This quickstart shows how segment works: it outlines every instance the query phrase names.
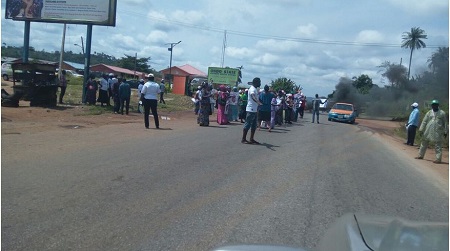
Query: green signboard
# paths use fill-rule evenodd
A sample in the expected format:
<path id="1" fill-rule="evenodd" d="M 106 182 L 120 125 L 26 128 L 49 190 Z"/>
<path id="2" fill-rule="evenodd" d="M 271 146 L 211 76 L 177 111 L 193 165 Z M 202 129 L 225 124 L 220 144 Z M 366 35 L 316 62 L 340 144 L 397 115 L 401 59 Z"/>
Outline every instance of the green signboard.
<path id="1" fill-rule="evenodd" d="M 227 68 L 213 67 L 209 67 L 208 70 L 208 80 L 210 83 L 217 84 L 235 85 L 238 80 L 239 74 L 239 69 Z"/>

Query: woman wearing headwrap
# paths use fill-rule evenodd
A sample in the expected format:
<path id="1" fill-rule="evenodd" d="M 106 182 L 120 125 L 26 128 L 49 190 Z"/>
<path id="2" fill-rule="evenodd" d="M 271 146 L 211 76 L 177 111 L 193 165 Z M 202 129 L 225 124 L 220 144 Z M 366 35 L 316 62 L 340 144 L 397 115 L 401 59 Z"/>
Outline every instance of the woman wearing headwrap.
<path id="1" fill-rule="evenodd" d="M 211 111 L 210 97 L 211 95 L 208 83 L 207 82 L 203 82 L 201 90 L 199 94 L 200 104 L 200 109 L 198 113 L 198 117 L 197 122 L 200 126 L 209 126 L 209 118 Z"/>
<path id="2" fill-rule="evenodd" d="M 239 94 L 238 89 L 237 87 L 233 87 L 233 88 L 229 95 L 228 104 L 229 109 L 228 110 L 228 120 L 231 121 L 238 121 L 238 106 Z"/>
<path id="3" fill-rule="evenodd" d="M 219 88 L 218 98 L 217 103 L 218 101 L 217 123 L 221 125 L 230 123 L 229 122 L 227 117 L 228 111 L 227 101 L 229 96 L 227 91 L 225 85 L 221 85 Z"/>

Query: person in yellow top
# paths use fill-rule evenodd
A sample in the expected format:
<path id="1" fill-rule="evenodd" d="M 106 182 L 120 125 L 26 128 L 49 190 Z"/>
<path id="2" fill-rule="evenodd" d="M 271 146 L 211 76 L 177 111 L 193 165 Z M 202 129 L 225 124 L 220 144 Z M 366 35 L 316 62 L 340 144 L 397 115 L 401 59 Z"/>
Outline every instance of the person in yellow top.
<path id="1" fill-rule="evenodd" d="M 435 150 L 436 158 L 434 163 L 441 163 L 442 157 L 442 144 L 445 137 L 446 139 L 448 132 L 448 125 L 446 116 L 445 112 L 439 109 L 439 100 L 433 100 L 431 104 L 432 110 L 428 111 L 425 116 L 423 120 L 419 129 L 419 133 L 423 135 L 422 140 L 419 151 L 419 155 L 415 159 L 423 159 L 428 146 L 430 142 L 435 144 Z"/>

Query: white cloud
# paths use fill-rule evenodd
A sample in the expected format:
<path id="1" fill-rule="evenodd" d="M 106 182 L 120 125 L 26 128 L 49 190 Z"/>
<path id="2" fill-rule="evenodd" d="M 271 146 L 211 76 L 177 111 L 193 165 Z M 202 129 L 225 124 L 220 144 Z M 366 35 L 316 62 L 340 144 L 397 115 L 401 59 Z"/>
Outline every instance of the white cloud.
<path id="1" fill-rule="evenodd" d="M 145 41 L 145 42 L 152 43 L 164 44 L 168 37 L 167 33 L 164 32 L 159 30 L 153 30 L 146 36 Z"/>
<path id="2" fill-rule="evenodd" d="M 316 33 L 317 33 L 318 29 L 314 24 L 309 23 L 309 24 L 302 26 L 298 26 L 294 32 L 294 36 L 295 35 L 301 38 L 311 38 L 315 37 Z"/>
<path id="3" fill-rule="evenodd" d="M 385 42 L 384 37 L 379 31 L 373 30 L 364 30 L 360 32 L 359 32 L 356 39 L 356 42 L 363 43 L 383 43 Z"/>
<path id="4" fill-rule="evenodd" d="M 280 63 L 280 59 L 278 56 L 268 53 L 263 54 L 263 55 L 252 60 L 252 64 L 253 63 L 260 65 L 272 66 L 276 65 Z"/>
<path id="5" fill-rule="evenodd" d="M 241 59 L 253 57 L 255 55 L 256 55 L 255 51 L 245 47 L 241 48 L 233 47 L 227 47 L 226 50 L 226 55 L 234 58 Z"/>
<path id="6" fill-rule="evenodd" d="M 407 0 L 409 1 L 401 0 L 386 0 L 389 2 L 393 5 L 398 7 L 406 11 L 410 12 L 414 12 L 415 14 L 428 15 L 432 15 L 436 13 L 437 12 L 441 12 L 445 11 L 448 13 L 449 6 L 449 2 L 448 1 L 440 0 L 429 0 L 425 1 L 421 0 Z"/>
<path id="7" fill-rule="evenodd" d="M 271 39 L 267 39 L 269 40 L 261 40 L 257 42 L 255 47 L 259 50 L 269 52 L 276 53 L 280 53 L 291 52 L 294 50 L 298 50 L 300 47 L 300 43 L 292 41 L 287 41 Z"/>

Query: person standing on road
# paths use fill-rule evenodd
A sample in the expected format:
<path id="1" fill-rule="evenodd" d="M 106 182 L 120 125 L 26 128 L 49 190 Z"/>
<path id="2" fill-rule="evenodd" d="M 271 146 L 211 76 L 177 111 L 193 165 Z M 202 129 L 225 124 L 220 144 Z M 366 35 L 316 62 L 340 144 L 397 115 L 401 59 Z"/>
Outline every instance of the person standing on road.
<path id="1" fill-rule="evenodd" d="M 254 137 L 256 131 L 257 125 L 257 116 L 258 106 L 263 104 L 259 100 L 258 89 L 261 84 L 260 78 L 256 77 L 252 80 L 252 85 L 248 92 L 248 96 L 249 94 L 246 110 L 246 119 L 244 125 L 242 138 L 240 143 L 249 144 L 261 144 L 255 140 Z M 251 131 L 250 139 L 248 142 L 246 139 L 247 134 L 250 129 Z"/>
<path id="2" fill-rule="evenodd" d="M 276 103 L 277 107 L 275 117 L 275 125 L 281 126 L 283 123 L 283 109 L 285 101 L 285 99 L 284 94 L 282 90 L 279 90 L 276 99 Z"/>
<path id="3" fill-rule="evenodd" d="M 98 84 L 97 83 L 94 79 L 95 79 L 94 75 L 90 75 L 90 77 L 86 84 L 86 98 L 85 102 L 89 104 L 90 105 L 95 105 L 96 101 L 96 93 L 98 88 Z"/>
<path id="4" fill-rule="evenodd" d="M 119 90 L 120 84 L 118 79 L 116 78 L 112 78 L 112 80 L 111 93 L 114 104 L 113 108 L 113 112 L 116 114 L 119 113 L 120 107 L 120 101 Z"/>
<path id="5" fill-rule="evenodd" d="M 225 86 L 226 85 L 220 85 L 219 87 L 217 103 L 217 123 L 220 125 L 228 124 L 229 123 L 228 118 L 228 107 L 227 103 L 229 95 Z"/>
<path id="6" fill-rule="evenodd" d="M 113 99 L 113 91 L 114 81 L 113 77 L 114 79 L 114 75 L 113 73 L 109 73 L 108 75 L 108 79 L 107 79 L 109 87 L 108 92 L 108 97 L 111 99 Z M 114 107 L 113 108 L 114 110 Z"/>
<path id="7" fill-rule="evenodd" d="M 197 88 L 197 90 L 194 96 L 195 106 L 194 111 L 195 115 L 198 115 L 198 113 L 200 109 L 200 98 L 201 86 L 200 84 Z"/>
<path id="8" fill-rule="evenodd" d="M 285 108 L 285 117 L 284 119 L 286 124 L 292 124 L 293 108 L 293 103 L 292 94 L 288 94 L 286 95 Z"/>
<path id="9" fill-rule="evenodd" d="M 300 113 L 301 97 L 301 89 L 300 87 L 297 91 L 297 93 L 295 93 L 293 97 L 294 109 L 294 115 L 293 122 L 297 122 L 298 120 L 298 114 Z"/>
<path id="10" fill-rule="evenodd" d="M 110 106 L 109 96 L 108 91 L 109 93 L 109 85 L 106 74 L 104 74 L 100 80 L 100 84 L 99 95 L 97 102 L 99 102 L 102 107 L 104 103 L 105 104 L 108 106 Z"/>
<path id="11" fill-rule="evenodd" d="M 210 98 L 212 94 L 210 91 L 210 86 L 206 81 L 202 83 L 202 86 L 199 94 L 200 104 L 200 108 L 198 112 L 197 124 L 198 122 L 199 126 L 209 126 L 209 116 L 212 115 L 212 107 L 210 102 L 211 100 Z"/>
<path id="12" fill-rule="evenodd" d="M 123 79 L 119 87 L 119 91 L 120 107 L 120 112 L 123 116 L 124 112 L 124 107 L 125 105 L 126 114 L 127 116 L 129 112 L 129 108 L 131 93 L 131 89 L 129 83 L 126 82 L 126 79 Z"/>
<path id="13" fill-rule="evenodd" d="M 320 98 L 318 94 L 315 94 L 315 98 L 312 101 L 312 123 L 314 123 L 315 119 L 315 115 L 317 118 L 317 122 L 319 125 L 319 114 L 320 104 L 324 104 L 327 100 L 326 99 L 323 103 Z"/>
<path id="14" fill-rule="evenodd" d="M 277 123 L 277 115 L 281 105 L 278 101 L 279 101 L 278 97 L 274 94 L 272 99 L 271 102 L 271 116 L 270 125 L 270 129 L 274 129 L 274 128 Z"/>
<path id="15" fill-rule="evenodd" d="M 160 96 L 159 103 L 163 103 L 166 104 L 164 98 L 164 94 L 166 90 L 165 83 L 164 84 L 164 79 L 162 79 L 160 85 Z"/>
<path id="16" fill-rule="evenodd" d="M 241 123 L 244 123 L 244 119 L 246 118 L 246 108 L 248 100 L 248 89 L 245 89 L 241 94 L 239 97 L 239 105 L 240 109 L 239 114 L 239 118 Z"/>
<path id="17" fill-rule="evenodd" d="M 157 112 L 158 96 L 158 95 L 161 91 L 160 90 L 160 86 L 156 83 L 154 81 L 154 75 L 150 73 L 150 74 L 147 75 L 147 81 L 144 85 L 141 92 L 141 99 L 143 103 L 144 107 L 144 116 L 145 128 L 149 130 L 149 120 L 150 110 L 151 110 L 154 120 L 156 128 L 159 129 L 159 120 Z"/>
<path id="18" fill-rule="evenodd" d="M 419 114 L 418 103 L 414 102 L 412 105 L 411 104 L 412 110 L 410 114 L 409 119 L 406 125 L 407 131 L 407 142 L 404 144 L 412 146 L 414 145 L 415 136 L 416 134 L 416 130 L 419 125 Z"/>
<path id="19" fill-rule="evenodd" d="M 300 99 L 300 106 L 299 110 L 300 118 L 303 118 L 304 114 L 304 112 L 306 105 L 306 97 L 304 93 L 303 94 L 302 89 L 299 90 L 301 90 Z"/>
<path id="20" fill-rule="evenodd" d="M 66 89 L 68 80 L 67 81 L 66 74 L 66 70 L 62 70 L 61 73 L 59 84 L 60 89 L 59 104 L 63 104 L 63 98 L 65 94 Z"/>
<path id="21" fill-rule="evenodd" d="M 138 106 L 137 111 L 139 113 L 143 113 L 143 106 L 141 98 L 141 92 L 143 87 L 145 83 L 143 79 L 140 79 L 139 82 L 137 89 L 138 102 Z"/>
<path id="22" fill-rule="evenodd" d="M 233 121 L 237 122 L 238 120 L 238 106 L 239 94 L 238 89 L 237 87 L 233 87 L 232 91 L 229 93 L 229 97 L 228 101 L 229 105 L 228 117 L 228 121 Z"/>
<path id="23" fill-rule="evenodd" d="M 433 100 L 431 104 L 432 110 L 428 111 L 423 119 L 418 133 L 423 134 L 422 140 L 419 151 L 419 155 L 415 159 L 423 159 L 429 143 L 435 143 L 435 159 L 434 163 L 441 163 L 442 157 L 442 147 L 443 139 L 447 137 L 448 131 L 448 126 L 445 112 L 439 109 L 439 100 Z"/>
<path id="24" fill-rule="evenodd" d="M 264 89 L 264 91 L 260 93 L 259 97 L 259 101 L 263 104 L 260 106 L 258 120 L 259 130 L 261 130 L 261 123 L 263 120 L 268 128 L 268 130 L 270 133 L 272 128 L 271 123 L 271 104 L 272 100 L 275 96 L 274 95 L 270 90 L 269 86 L 265 84 Z"/>

